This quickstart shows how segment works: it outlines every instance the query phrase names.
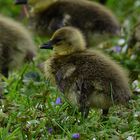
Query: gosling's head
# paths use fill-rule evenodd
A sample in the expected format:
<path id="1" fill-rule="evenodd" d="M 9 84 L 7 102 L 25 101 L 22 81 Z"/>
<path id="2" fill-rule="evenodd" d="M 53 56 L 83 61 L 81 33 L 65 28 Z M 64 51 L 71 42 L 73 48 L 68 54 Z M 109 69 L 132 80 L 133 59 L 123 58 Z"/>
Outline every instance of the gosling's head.
<path id="1" fill-rule="evenodd" d="M 49 42 L 41 46 L 43 47 L 40 48 L 45 49 L 53 49 L 54 53 L 57 55 L 68 55 L 73 53 L 82 51 L 86 49 L 86 45 L 84 37 L 82 33 L 77 29 L 73 27 L 65 27 L 58 29 L 53 35 Z"/>

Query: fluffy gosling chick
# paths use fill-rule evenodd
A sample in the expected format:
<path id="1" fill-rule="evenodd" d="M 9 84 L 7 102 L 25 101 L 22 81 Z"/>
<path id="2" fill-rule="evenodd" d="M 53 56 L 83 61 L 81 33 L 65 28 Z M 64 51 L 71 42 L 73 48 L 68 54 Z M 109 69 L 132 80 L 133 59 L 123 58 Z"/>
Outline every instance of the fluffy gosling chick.
<path id="1" fill-rule="evenodd" d="M 27 3 L 31 6 L 31 10 L 30 14 L 31 16 L 33 29 L 40 35 L 50 36 L 58 29 L 65 26 L 73 26 L 79 28 L 84 34 L 88 43 L 89 44 L 93 43 L 98 44 L 99 41 L 100 43 L 100 40 L 104 40 L 109 36 L 114 35 L 118 35 L 120 31 L 120 27 L 118 22 L 115 17 L 110 10 L 98 3 L 85 0 L 25 0 L 25 3 Z M 23 0 L 17 0 L 17 4 L 21 2 L 22 1 L 23 3 Z M 97 36 L 96 38 L 95 40 L 95 36 Z"/>
<path id="2" fill-rule="evenodd" d="M 36 53 L 36 48 L 33 41 L 31 36 L 29 33 L 22 25 L 15 21 L 7 17 L 0 15 L 0 70 L 2 74 L 6 77 L 8 77 L 8 71 L 14 69 L 12 68 L 17 68 L 17 67 L 22 65 L 24 61 L 32 60 Z"/>
<path id="3" fill-rule="evenodd" d="M 43 45 L 41 48 L 47 49 L 52 48 L 54 53 L 45 63 L 41 65 L 45 75 L 51 81 L 56 84 L 60 91 L 64 93 L 65 96 L 69 99 L 71 103 L 79 107 L 83 117 L 88 117 L 89 107 L 95 107 L 103 109 L 103 115 L 107 114 L 110 107 L 115 104 L 124 104 L 128 102 L 130 98 L 130 88 L 129 90 L 127 75 L 121 67 L 105 55 L 98 51 L 86 49 L 86 45 L 84 37 L 78 29 L 71 27 L 64 27 L 57 30 L 52 37 L 48 43 Z"/>

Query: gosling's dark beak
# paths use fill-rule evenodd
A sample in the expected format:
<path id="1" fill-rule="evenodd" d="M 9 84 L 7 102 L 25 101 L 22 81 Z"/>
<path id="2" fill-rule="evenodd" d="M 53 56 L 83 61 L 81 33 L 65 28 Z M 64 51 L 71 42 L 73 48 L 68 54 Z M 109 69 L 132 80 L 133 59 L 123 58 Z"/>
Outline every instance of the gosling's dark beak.
<path id="1" fill-rule="evenodd" d="M 53 49 L 53 45 L 52 41 L 48 41 L 50 42 L 44 44 L 39 48 L 42 49 Z"/>
<path id="2" fill-rule="evenodd" d="M 15 0 L 15 4 L 18 5 L 27 4 L 27 0 Z"/>

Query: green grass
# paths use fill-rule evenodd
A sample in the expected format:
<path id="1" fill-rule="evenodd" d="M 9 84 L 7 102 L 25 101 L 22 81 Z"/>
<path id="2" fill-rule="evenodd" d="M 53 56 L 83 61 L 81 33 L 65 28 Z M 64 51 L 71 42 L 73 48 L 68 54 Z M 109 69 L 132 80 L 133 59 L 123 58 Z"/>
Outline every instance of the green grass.
<path id="1" fill-rule="evenodd" d="M 5 92 L 4 99 L 0 99 L 0 140 L 55 140 L 55 139 L 60 140 L 71 140 L 74 133 L 80 133 L 80 140 L 91 140 L 94 138 L 97 140 L 102 140 L 106 139 L 115 140 L 120 140 L 127 139 L 130 135 L 135 139 L 140 139 L 140 96 L 136 96 L 135 99 L 131 100 L 127 108 L 120 106 L 114 106 L 111 108 L 106 121 L 102 121 L 101 110 L 99 109 L 93 109 L 91 110 L 88 118 L 84 120 L 81 119 L 81 115 L 76 108 L 70 105 L 66 100 L 62 93 L 61 93 L 46 80 L 41 73 L 36 67 L 35 64 L 27 64 L 18 71 L 10 74 L 9 79 L 5 79 L 4 85 L 5 87 Z M 61 97 L 63 103 L 59 104 L 54 103 L 58 97 Z"/>

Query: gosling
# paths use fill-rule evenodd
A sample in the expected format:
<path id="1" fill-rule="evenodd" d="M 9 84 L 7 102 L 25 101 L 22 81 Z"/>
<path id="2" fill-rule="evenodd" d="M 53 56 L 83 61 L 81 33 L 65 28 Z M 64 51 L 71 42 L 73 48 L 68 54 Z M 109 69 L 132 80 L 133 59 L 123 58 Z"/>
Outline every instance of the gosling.
<path id="1" fill-rule="evenodd" d="M 9 69 L 10 70 L 12 70 L 20 66 L 27 60 L 27 61 L 31 61 L 35 55 L 36 53 L 36 48 L 33 41 L 31 36 L 29 32 L 20 24 L 12 19 L 8 18 L 10 17 L 5 17 L 1 15 L 0 16 L 0 71 L 4 76 L 8 78 Z"/>
<path id="2" fill-rule="evenodd" d="M 59 29 L 55 32 L 50 40 L 47 44 L 42 45 L 41 49 L 53 49 L 53 54 L 47 61 L 42 64 L 40 68 L 44 73 L 47 79 L 49 79 L 53 84 L 57 85 L 58 89 L 63 93 L 70 102 L 78 107 L 83 117 L 87 117 L 89 112 L 90 108 L 94 107 L 103 109 L 103 115 L 107 115 L 109 108 L 115 104 L 125 104 L 130 100 L 131 94 L 128 84 L 128 80 L 127 75 L 123 69 L 117 64 L 112 60 L 100 52 L 95 50 L 86 49 L 86 45 L 84 37 L 81 32 L 77 29 L 72 27 L 64 27 Z"/>
<path id="3" fill-rule="evenodd" d="M 120 33 L 120 26 L 116 18 L 111 11 L 104 6 L 95 2 L 86 0 L 34 0 L 16 0 L 17 5 L 18 4 L 23 4 L 23 1 L 31 6 L 30 16 L 31 18 L 32 24 L 31 24 L 34 31 L 43 36 L 52 36 L 53 33 L 58 29 L 65 26 L 72 26 L 78 28 L 83 32 L 85 37 L 88 44 L 99 44 L 99 42 L 104 41 L 109 37 L 119 35 Z"/>

